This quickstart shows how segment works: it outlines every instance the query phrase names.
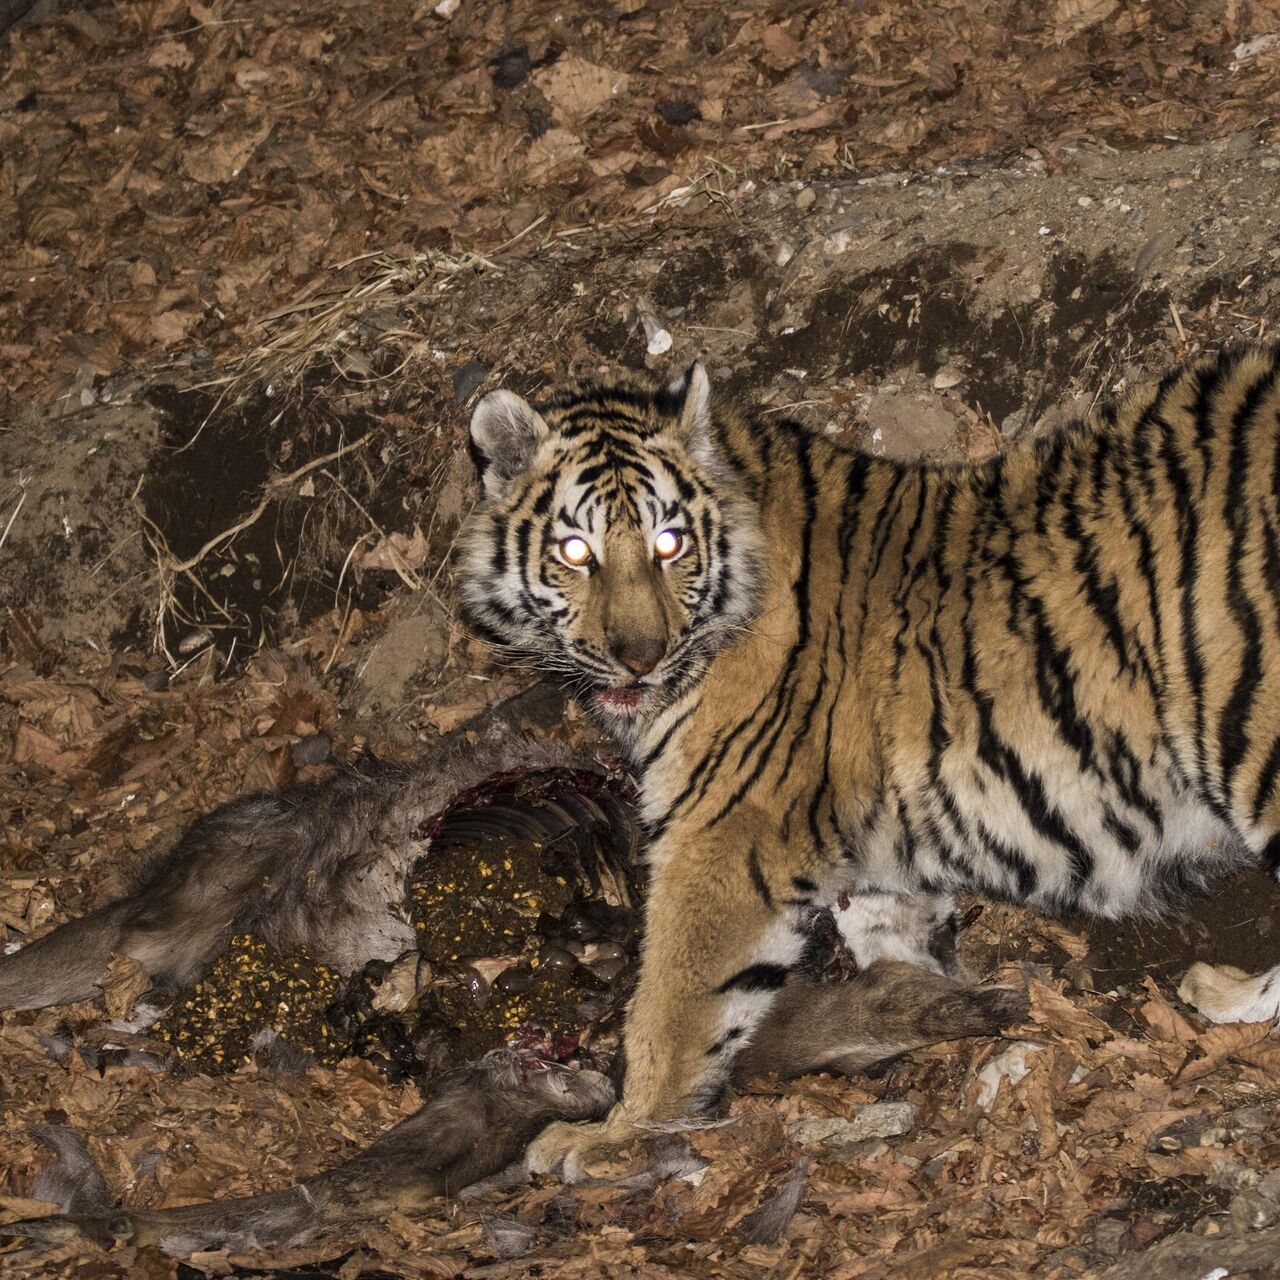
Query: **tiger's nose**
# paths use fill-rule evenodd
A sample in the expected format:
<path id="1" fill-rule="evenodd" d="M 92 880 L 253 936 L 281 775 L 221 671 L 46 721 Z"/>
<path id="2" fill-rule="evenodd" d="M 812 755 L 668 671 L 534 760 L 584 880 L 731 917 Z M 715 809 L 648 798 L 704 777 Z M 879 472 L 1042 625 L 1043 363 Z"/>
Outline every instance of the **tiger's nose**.
<path id="1" fill-rule="evenodd" d="M 650 638 L 631 638 L 618 641 L 611 645 L 613 656 L 635 675 L 642 676 L 652 671 L 662 659 L 666 651 L 666 642 L 662 639 L 655 636 Z"/>

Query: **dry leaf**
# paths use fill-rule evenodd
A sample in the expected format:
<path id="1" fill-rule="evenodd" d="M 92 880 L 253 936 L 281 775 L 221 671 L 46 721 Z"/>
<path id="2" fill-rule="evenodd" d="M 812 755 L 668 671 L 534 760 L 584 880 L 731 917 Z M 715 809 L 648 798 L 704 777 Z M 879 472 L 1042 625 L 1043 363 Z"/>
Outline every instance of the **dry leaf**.
<path id="1" fill-rule="evenodd" d="M 428 554 L 428 544 L 419 526 L 415 524 L 412 535 L 396 532 L 389 534 L 364 555 L 360 563 L 366 569 L 400 572 L 406 569 L 417 570 L 425 564 Z"/>
<path id="2" fill-rule="evenodd" d="M 1195 1080 L 1207 1075 L 1228 1058 L 1259 1045 L 1271 1036 L 1271 1023 L 1228 1023 L 1212 1026 L 1199 1036 L 1195 1046 L 1204 1056 L 1189 1063 L 1178 1076 L 1180 1080 Z"/>
<path id="3" fill-rule="evenodd" d="M 1059 922 L 1051 920 L 1042 920 L 1036 922 L 1036 929 L 1041 935 L 1055 943 L 1074 960 L 1082 960 L 1089 952 L 1089 942 L 1080 934 L 1075 932 Z"/>
<path id="4" fill-rule="evenodd" d="M 252 155 L 272 131 L 271 122 L 264 122 L 256 131 L 232 137 L 217 136 L 210 140 L 189 145 L 182 153 L 181 167 L 188 176 L 201 183 L 212 185 L 229 182 L 239 174 Z"/>
<path id="5" fill-rule="evenodd" d="M 544 182 L 556 169 L 579 160 L 585 155 L 585 147 L 577 136 L 565 130 L 554 128 L 547 131 L 530 145 L 526 153 L 525 178 L 527 182 Z"/>
<path id="6" fill-rule="evenodd" d="M 1054 7 L 1055 37 L 1060 44 L 1066 41 L 1112 16 L 1119 7 L 1119 0 L 1057 0 Z"/>
<path id="7" fill-rule="evenodd" d="M 396 961 L 376 988 L 371 1002 L 374 1009 L 387 1012 L 402 1012 L 413 1004 L 421 989 L 431 978 L 431 968 L 417 951 L 411 951 Z"/>
<path id="8" fill-rule="evenodd" d="M 80 761 L 79 753 L 63 750 L 53 739 L 28 724 L 19 723 L 14 736 L 13 759 L 19 763 L 33 763 L 54 773 L 61 773 L 76 767 Z"/>
<path id="9" fill-rule="evenodd" d="M 175 308 L 153 317 L 149 327 L 151 337 L 162 346 L 168 346 L 183 340 L 200 318 L 198 314 L 191 311 Z"/>
<path id="10" fill-rule="evenodd" d="M 1054 989 L 1032 977 L 1027 984 L 1030 1003 L 1030 1020 L 1051 1030 L 1066 1040 L 1086 1044 L 1097 1044 L 1111 1037 L 1112 1031 L 1106 1024 Z"/>
<path id="11" fill-rule="evenodd" d="M 533 79 L 552 106 L 554 118 L 561 123 L 581 120 L 615 97 L 625 94 L 630 79 L 627 75 L 567 54 L 552 65 L 537 72 Z"/>
<path id="12" fill-rule="evenodd" d="M 766 27 L 761 34 L 760 40 L 764 51 L 762 61 L 775 70 L 786 70 L 795 65 L 803 56 L 803 49 L 791 35 L 785 24 L 777 24 Z"/>
<path id="13" fill-rule="evenodd" d="M 1147 977 L 1143 984 L 1150 998 L 1138 1009 L 1138 1016 L 1156 1038 L 1184 1046 L 1189 1046 L 1197 1042 L 1200 1034 L 1195 1027 L 1172 1006 L 1159 989 L 1153 978 Z"/>
<path id="14" fill-rule="evenodd" d="M 168 67 L 184 69 L 192 65 L 195 57 L 186 45 L 176 40 L 165 40 L 154 48 L 146 60 L 149 66 L 164 68 Z"/>
<path id="15" fill-rule="evenodd" d="M 58 1203 L 22 1197 L 0 1195 L 0 1217 L 5 1223 L 31 1217 L 39 1217 L 58 1212 Z"/>
<path id="16" fill-rule="evenodd" d="M 107 1013 L 114 1021 L 128 1018 L 137 999 L 151 988 L 151 981 L 144 966 L 133 957 L 117 952 L 112 957 L 105 972 L 97 982 L 103 992 Z"/>

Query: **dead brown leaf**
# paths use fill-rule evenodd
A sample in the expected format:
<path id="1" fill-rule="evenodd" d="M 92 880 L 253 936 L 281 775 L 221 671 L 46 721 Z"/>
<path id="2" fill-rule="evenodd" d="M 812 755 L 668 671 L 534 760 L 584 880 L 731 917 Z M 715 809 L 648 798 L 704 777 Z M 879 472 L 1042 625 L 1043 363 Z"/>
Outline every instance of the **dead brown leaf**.
<path id="1" fill-rule="evenodd" d="M 62 773 L 77 767 L 80 762 L 79 753 L 64 750 L 51 738 L 29 724 L 20 723 L 15 731 L 12 759 L 21 764 L 32 763 L 56 773 Z"/>
<path id="2" fill-rule="evenodd" d="M 217 136 L 207 141 L 190 145 L 182 151 L 181 165 L 184 172 L 195 181 L 208 185 L 224 184 L 238 176 L 254 153 L 270 135 L 273 125 L 265 120 L 257 129 L 230 136 Z"/>
<path id="3" fill-rule="evenodd" d="M 1072 960 L 1082 960 L 1089 952 L 1089 943 L 1081 934 L 1074 931 L 1057 921 L 1045 919 L 1036 922 L 1036 931 L 1052 941 L 1068 954 Z"/>
<path id="4" fill-rule="evenodd" d="M 1200 1035 L 1196 1028 L 1172 1006 L 1151 977 L 1146 977 L 1143 984 L 1150 998 L 1138 1009 L 1138 1016 L 1155 1038 L 1188 1047 L 1196 1043 Z"/>
<path id="5" fill-rule="evenodd" d="M 419 569 L 425 564 L 429 553 L 429 547 L 420 527 L 415 523 L 412 535 L 394 531 L 382 539 L 364 555 L 360 562 L 362 568 L 400 572 Z"/>
<path id="6" fill-rule="evenodd" d="M 1189 1063 L 1179 1074 L 1179 1079 L 1185 1081 L 1195 1080 L 1209 1074 L 1230 1057 L 1238 1056 L 1244 1051 L 1255 1048 L 1270 1039 L 1272 1030 L 1270 1023 L 1228 1023 L 1209 1027 L 1195 1042 L 1195 1046 L 1203 1056 Z M 1280 1053 L 1280 1041 L 1273 1045 Z"/>
<path id="7" fill-rule="evenodd" d="M 175 308 L 152 317 L 149 326 L 149 332 L 152 339 L 161 346 L 170 346 L 182 341 L 199 321 L 199 314 L 187 309 Z"/>
<path id="8" fill-rule="evenodd" d="M 151 988 L 151 981 L 144 966 L 134 958 L 118 952 L 112 956 L 106 971 L 99 979 L 99 985 L 102 989 L 107 1013 L 114 1020 L 123 1020 L 129 1017 L 138 998 Z"/>
<path id="9" fill-rule="evenodd" d="M 1079 1046 L 1087 1055 L 1089 1046 L 1099 1044 L 1111 1037 L 1112 1031 L 1104 1022 L 1053 988 L 1032 977 L 1027 984 L 1031 1008 L 1029 1020 L 1050 1030 L 1062 1038 Z"/>
<path id="10" fill-rule="evenodd" d="M 768 26 L 761 32 L 760 41 L 763 50 L 762 61 L 775 70 L 786 70 L 795 65 L 803 55 L 802 47 L 789 32 L 786 24 L 781 23 Z"/>
<path id="11" fill-rule="evenodd" d="M 528 182 L 546 182 L 558 170 L 579 160 L 585 155 L 585 147 L 580 138 L 565 129 L 553 128 L 548 130 L 528 147 L 525 159 L 525 177 Z"/>
<path id="12" fill-rule="evenodd" d="M 535 73 L 534 80 L 552 107 L 554 118 L 561 123 L 581 120 L 596 111 L 607 102 L 626 93 L 630 76 L 574 55 L 565 55 L 550 66 Z"/>
<path id="13" fill-rule="evenodd" d="M 1062 43 L 1097 25 L 1113 15 L 1119 7 L 1119 0 L 1056 0 L 1053 11 L 1055 25 L 1055 38 Z"/>

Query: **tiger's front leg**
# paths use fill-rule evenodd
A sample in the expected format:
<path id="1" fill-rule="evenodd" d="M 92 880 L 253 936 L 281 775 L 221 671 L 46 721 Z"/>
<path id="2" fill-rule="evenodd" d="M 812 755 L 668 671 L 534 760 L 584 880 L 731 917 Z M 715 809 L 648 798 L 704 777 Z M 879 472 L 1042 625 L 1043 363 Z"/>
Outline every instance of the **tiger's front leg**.
<path id="1" fill-rule="evenodd" d="M 774 1001 L 803 950 L 796 882 L 808 884 L 803 856 L 788 853 L 780 840 L 766 844 L 755 821 L 742 820 L 688 840 L 672 830 L 656 849 L 647 905 L 644 946 L 639 981 L 623 1027 L 627 1068 L 621 1100 L 604 1122 L 593 1125 L 552 1125 L 529 1148 L 527 1167 L 541 1173 L 561 1166 L 570 1178 L 587 1152 L 629 1140 L 637 1130 L 708 1110 L 720 1097 L 734 1059 Z"/>

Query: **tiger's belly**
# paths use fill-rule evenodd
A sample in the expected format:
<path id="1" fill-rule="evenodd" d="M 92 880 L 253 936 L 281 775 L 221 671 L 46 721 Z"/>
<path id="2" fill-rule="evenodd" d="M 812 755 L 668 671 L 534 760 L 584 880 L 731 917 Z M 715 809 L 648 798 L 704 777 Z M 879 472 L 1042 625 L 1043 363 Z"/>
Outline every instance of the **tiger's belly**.
<path id="1" fill-rule="evenodd" d="M 1081 911 L 1109 918 L 1157 912 L 1167 903 L 1204 888 L 1215 876 L 1254 859 L 1253 853 L 1204 805 L 1176 782 L 1171 770 L 1158 764 L 1114 778 L 1096 772 L 1022 773 L 1000 776 L 976 761 L 932 778 L 896 781 L 852 857 L 856 888 L 908 892 L 971 891 L 1052 912 Z"/>

